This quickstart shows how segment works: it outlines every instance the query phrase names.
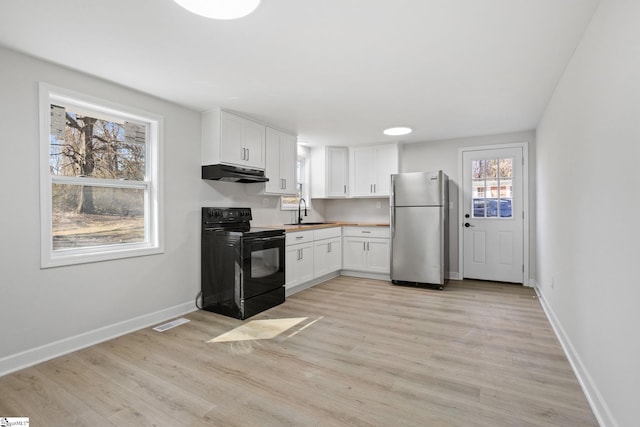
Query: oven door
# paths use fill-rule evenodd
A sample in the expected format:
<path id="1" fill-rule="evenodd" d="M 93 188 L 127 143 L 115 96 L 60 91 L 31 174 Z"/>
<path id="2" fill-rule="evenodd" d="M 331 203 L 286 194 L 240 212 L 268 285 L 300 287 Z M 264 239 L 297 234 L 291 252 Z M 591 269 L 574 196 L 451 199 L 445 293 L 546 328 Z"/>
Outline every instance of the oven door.
<path id="1" fill-rule="evenodd" d="M 242 270 L 243 278 L 242 294 L 241 299 L 246 300 L 255 296 L 269 292 L 284 286 L 285 282 L 285 235 L 269 237 L 256 238 L 248 237 L 243 239 L 243 266 Z"/>

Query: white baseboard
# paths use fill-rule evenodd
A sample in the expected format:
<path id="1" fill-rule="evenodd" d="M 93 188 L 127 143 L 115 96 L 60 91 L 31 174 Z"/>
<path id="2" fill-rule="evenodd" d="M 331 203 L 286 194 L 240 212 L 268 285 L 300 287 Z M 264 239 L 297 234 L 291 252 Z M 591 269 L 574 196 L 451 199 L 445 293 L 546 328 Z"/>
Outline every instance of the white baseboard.
<path id="1" fill-rule="evenodd" d="M 342 270 L 339 274 L 346 276 L 363 278 L 370 279 L 387 281 L 391 280 L 389 274 L 383 274 L 373 273 L 358 271 L 346 270 Z"/>
<path id="2" fill-rule="evenodd" d="M 47 344 L 12 355 L 0 359 L 0 376 L 2 376 L 51 359 L 120 336 L 176 317 L 197 310 L 193 301 L 130 319 Z"/>
<path id="3" fill-rule="evenodd" d="M 596 418 L 601 427 L 617 427 L 618 425 L 603 397 L 595 383 L 582 362 L 571 341 L 558 320 L 552 309 L 546 302 L 540 286 L 536 279 L 530 279 L 530 285 L 534 288 L 543 309 L 554 331 L 556 336 L 560 342 L 565 354 L 568 359 L 581 387 Z"/>
<path id="4" fill-rule="evenodd" d="M 307 289 L 316 285 L 322 283 L 335 277 L 339 276 L 339 272 L 338 271 L 331 273 L 324 276 L 319 277 L 310 281 L 286 288 L 285 291 L 285 296 L 288 297 L 303 290 Z"/>

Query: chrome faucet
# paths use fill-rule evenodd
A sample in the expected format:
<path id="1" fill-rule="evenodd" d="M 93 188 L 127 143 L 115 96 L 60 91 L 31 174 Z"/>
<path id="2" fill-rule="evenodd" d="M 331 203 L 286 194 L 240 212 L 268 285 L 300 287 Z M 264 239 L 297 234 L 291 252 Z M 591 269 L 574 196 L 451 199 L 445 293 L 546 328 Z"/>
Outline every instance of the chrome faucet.
<path id="1" fill-rule="evenodd" d="M 301 224 L 303 220 L 301 213 L 301 202 L 304 202 L 305 206 L 304 211 L 304 216 L 308 216 L 307 213 L 307 206 L 306 201 L 304 198 L 300 198 L 298 206 L 298 224 Z"/>

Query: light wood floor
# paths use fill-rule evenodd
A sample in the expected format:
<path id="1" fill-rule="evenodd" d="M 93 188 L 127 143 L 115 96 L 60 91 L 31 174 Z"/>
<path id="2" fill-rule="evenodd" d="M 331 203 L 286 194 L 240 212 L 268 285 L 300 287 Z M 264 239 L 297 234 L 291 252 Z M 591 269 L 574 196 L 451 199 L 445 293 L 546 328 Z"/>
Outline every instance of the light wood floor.
<path id="1" fill-rule="evenodd" d="M 106 425 L 123 426 L 345 426 L 598 426 L 596 421 L 532 289 L 519 286 L 471 281 L 452 281 L 444 291 L 395 286 L 383 281 L 340 277 L 288 298 L 286 303 L 243 322 L 201 310 L 187 316 L 191 322 L 162 333 L 148 328 L 0 378 L 0 416 L 28 416 L 32 426 Z M 251 320 L 304 317 L 304 321 L 273 339 L 215 343 L 206 342 Z"/>

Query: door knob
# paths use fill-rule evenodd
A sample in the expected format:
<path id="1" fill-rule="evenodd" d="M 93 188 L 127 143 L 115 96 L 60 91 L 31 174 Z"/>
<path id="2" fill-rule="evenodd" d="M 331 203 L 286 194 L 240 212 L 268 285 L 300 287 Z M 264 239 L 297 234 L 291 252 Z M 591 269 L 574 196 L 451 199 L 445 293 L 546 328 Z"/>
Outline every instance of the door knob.
<path id="1" fill-rule="evenodd" d="M 463 224 L 465 225 L 464 226 L 468 228 L 468 227 L 472 227 L 474 226 L 467 222 Z"/>

